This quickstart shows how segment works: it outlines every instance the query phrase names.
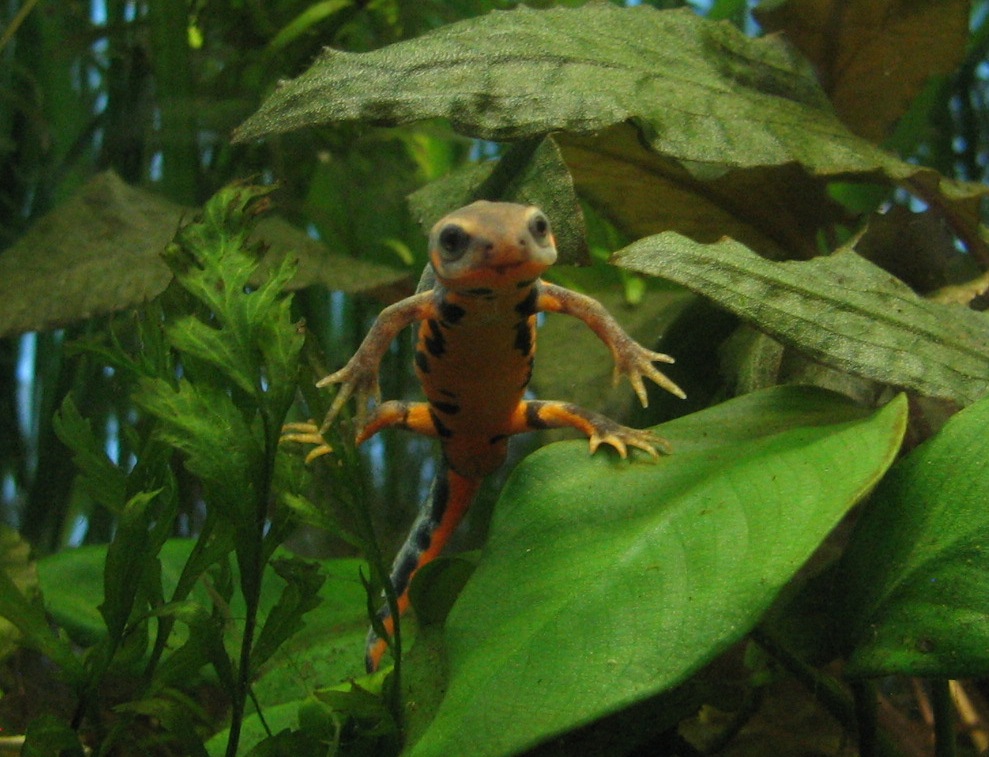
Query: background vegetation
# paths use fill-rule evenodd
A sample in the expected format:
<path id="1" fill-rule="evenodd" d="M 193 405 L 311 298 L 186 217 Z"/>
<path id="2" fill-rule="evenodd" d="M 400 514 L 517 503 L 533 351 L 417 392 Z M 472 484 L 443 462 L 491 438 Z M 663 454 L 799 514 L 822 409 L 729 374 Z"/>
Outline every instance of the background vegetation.
<path id="1" fill-rule="evenodd" d="M 24 0 L 0 8 L 0 482 L 0 617 L 2 745 L 26 754 L 519 754 L 946 754 L 987 752 L 989 478 L 985 474 L 989 333 L 984 311 L 989 255 L 982 220 L 987 160 L 987 5 L 980 0 L 793 0 L 783 3 L 621 3 L 376 0 L 174 2 Z M 541 330 L 537 394 L 575 400 L 636 425 L 659 424 L 676 451 L 658 464 L 587 456 L 584 442 L 547 446 L 489 483 L 460 542 L 468 551 L 422 572 L 399 672 L 360 678 L 367 606 L 432 474 L 432 444 L 392 434 L 354 451 L 345 425 L 331 432 L 335 455 L 307 471 L 299 448 L 277 444 L 281 422 L 325 410 L 312 380 L 347 360 L 380 307 L 412 292 L 425 257 L 422 226 L 476 197 L 527 200 L 550 212 L 564 259 L 551 278 L 601 298 L 638 339 L 677 356 L 671 375 L 690 395 L 685 403 L 656 394 L 641 412 L 624 387 L 608 391 L 608 355 L 578 324 L 550 318 Z M 386 397 L 414 395 L 409 340 L 398 340 L 381 376 Z M 543 440 L 520 440 L 512 465 Z"/>

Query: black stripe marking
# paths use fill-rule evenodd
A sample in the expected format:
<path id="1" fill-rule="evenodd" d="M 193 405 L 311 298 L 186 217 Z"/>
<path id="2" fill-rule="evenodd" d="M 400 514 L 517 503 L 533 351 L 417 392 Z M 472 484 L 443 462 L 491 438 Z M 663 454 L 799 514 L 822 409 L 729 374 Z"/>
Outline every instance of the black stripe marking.
<path id="1" fill-rule="evenodd" d="M 485 297 L 493 295 L 493 290 L 489 288 L 485 288 L 475 288 L 466 290 L 465 293 L 472 296 L 476 296 Z"/>
<path id="2" fill-rule="evenodd" d="M 538 280 L 535 278 L 527 280 L 518 282 L 515 286 L 519 289 L 523 289 L 533 284 Z"/>
<path id="3" fill-rule="evenodd" d="M 440 329 L 440 324 L 434 319 L 427 320 L 427 331 L 423 338 L 424 343 L 429 354 L 435 357 L 440 357 L 446 352 L 445 339 Z"/>
<path id="4" fill-rule="evenodd" d="M 463 307 L 443 300 L 439 307 L 439 314 L 442 322 L 447 325 L 455 325 L 460 322 L 466 313 L 466 311 Z"/>
<path id="5" fill-rule="evenodd" d="M 437 410 L 447 415 L 456 415 L 461 409 L 459 405 L 454 403 L 431 400 L 430 401 L 431 406 Z"/>
<path id="6" fill-rule="evenodd" d="M 534 365 L 535 358 L 531 354 L 527 362 L 526 371 L 523 381 L 520 388 L 525 389 L 531 381 L 533 375 Z"/>
<path id="7" fill-rule="evenodd" d="M 431 407 L 429 411 L 431 419 L 439 437 L 444 438 L 449 438 L 453 436 L 452 432 L 446 425 L 442 423 L 434 410 Z"/>
<path id="8" fill-rule="evenodd" d="M 522 355 L 527 356 L 531 354 L 533 349 L 533 328 L 527 318 L 517 323 L 515 327 L 516 333 L 513 347 L 522 353 Z"/>
<path id="9" fill-rule="evenodd" d="M 551 428 L 541 417 L 538 413 L 543 403 L 537 402 L 529 402 L 526 406 L 526 425 L 529 429 L 536 430 Z"/>
<path id="10" fill-rule="evenodd" d="M 531 288 L 529 292 L 524 299 L 515 305 L 515 310 L 521 315 L 527 317 L 536 313 L 537 311 L 538 292 L 535 288 Z"/>
<path id="11" fill-rule="evenodd" d="M 414 357 L 415 366 L 423 373 L 430 373 L 430 366 L 428 357 L 424 351 L 417 350 Z"/>

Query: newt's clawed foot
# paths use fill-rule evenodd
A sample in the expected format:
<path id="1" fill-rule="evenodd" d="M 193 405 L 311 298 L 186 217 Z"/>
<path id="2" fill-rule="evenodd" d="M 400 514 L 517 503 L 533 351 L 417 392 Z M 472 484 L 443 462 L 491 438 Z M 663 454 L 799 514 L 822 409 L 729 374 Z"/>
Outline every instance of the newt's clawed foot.
<path id="1" fill-rule="evenodd" d="M 660 453 L 669 454 L 673 451 L 669 442 L 651 431 L 643 429 L 634 429 L 609 421 L 605 423 L 598 421 L 589 437 L 590 451 L 592 455 L 601 444 L 606 444 L 614 448 L 623 460 L 628 454 L 628 447 L 633 447 L 647 452 L 655 459 L 659 459 Z"/>
<path id="2" fill-rule="evenodd" d="M 669 355 L 649 350 L 629 339 L 614 349 L 615 367 L 613 383 L 617 384 L 622 374 L 626 375 L 643 407 L 649 406 L 644 378 L 648 379 L 680 399 L 684 399 L 686 395 L 680 387 L 656 367 L 654 363 L 659 362 L 671 364 L 675 362 Z"/>
<path id="3" fill-rule="evenodd" d="M 284 424 L 282 428 L 282 434 L 278 443 L 292 442 L 315 445 L 305 458 L 305 463 L 309 464 L 314 460 L 333 451 L 332 447 L 323 438 L 321 430 L 313 421 Z"/>

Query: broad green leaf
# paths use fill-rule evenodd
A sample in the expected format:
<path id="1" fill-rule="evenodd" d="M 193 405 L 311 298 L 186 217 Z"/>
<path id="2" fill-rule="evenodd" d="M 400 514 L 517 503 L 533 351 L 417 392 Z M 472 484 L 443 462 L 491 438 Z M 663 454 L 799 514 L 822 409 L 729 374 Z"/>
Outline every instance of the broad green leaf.
<path id="1" fill-rule="evenodd" d="M 905 184 L 929 202 L 950 207 L 953 226 L 971 247 L 985 248 L 978 235 L 980 199 L 988 192 L 982 185 L 950 181 L 929 170 L 905 163 L 855 135 L 839 120 L 809 65 L 780 37 L 748 38 L 730 24 L 707 21 L 687 10 L 659 11 L 647 6 L 623 8 L 603 2 L 537 11 L 523 7 L 454 23 L 414 39 L 367 53 L 326 52 L 299 78 L 282 84 L 235 133 L 235 141 L 339 121 L 393 125 L 442 116 L 467 136 L 508 141 L 537 138 L 556 131 L 579 190 L 601 204 L 616 223 L 630 233 L 652 233 L 671 228 L 709 240 L 712 227 L 741 239 L 769 257 L 808 257 L 814 246 L 815 230 L 838 217 L 838 208 L 823 195 L 826 179 L 840 177 Z"/>
<path id="2" fill-rule="evenodd" d="M 548 446 L 533 454 L 515 469 L 502 493 L 480 563 L 447 619 L 445 634 L 449 678 L 434 719 L 409 748 L 409 755 L 514 755 L 548 738 L 675 687 L 752 628 L 779 593 L 848 509 L 876 484 L 898 451 L 907 418 L 904 396 L 871 413 L 833 394 L 791 386 L 748 395 L 658 427 L 676 452 L 654 463 L 640 456 L 625 462 L 606 452 L 587 457 L 585 441 Z"/>
<path id="3" fill-rule="evenodd" d="M 431 183 L 410 195 L 409 202 L 413 212 L 425 229 L 430 229 L 443 215 L 479 199 L 507 201 L 538 206 L 547 213 L 552 223 L 561 262 L 576 264 L 589 262 L 583 213 L 574 188 L 573 179 L 552 137 L 540 139 L 526 140 L 513 146 L 498 160 L 480 164 L 468 164 L 456 172 Z"/>
<path id="4" fill-rule="evenodd" d="M 887 384 L 932 396 L 972 403 L 989 391 L 989 319 L 985 314 L 920 298 L 897 279 L 848 250 L 808 261 L 778 263 L 765 260 L 737 242 L 727 239 L 712 245 L 702 245 L 672 232 L 645 238 L 616 253 L 615 261 L 623 267 L 672 280 L 710 299 L 776 339 L 829 366 Z"/>
<path id="5" fill-rule="evenodd" d="M 327 49 L 305 74 L 281 85 L 235 133 L 235 141 L 246 141 L 281 132 L 335 122 L 354 122 L 393 125 L 442 116 L 467 136 L 498 140 L 526 139 L 560 131 L 586 134 L 632 120 L 651 151 L 680 163 L 697 178 L 714 178 L 728 169 L 799 164 L 815 176 L 882 175 L 893 182 L 910 182 L 912 190 L 952 204 L 952 217 L 971 244 L 978 245 L 979 199 L 987 190 L 979 185 L 950 182 L 932 171 L 902 162 L 851 133 L 839 120 L 809 67 L 780 37 L 748 38 L 728 23 L 705 21 L 689 10 L 659 11 L 647 6 L 621 8 L 609 3 L 590 3 L 579 8 L 557 8 L 538 12 L 524 7 L 454 23 L 414 39 L 358 55 Z"/>
<path id="6" fill-rule="evenodd" d="M 396 124 L 437 117 L 448 118 L 457 130 L 475 137 L 499 140 L 533 137 L 560 130 L 586 133 L 634 118 L 642 119 L 654 149 L 682 160 L 720 166 L 774 164 L 804 160 L 819 163 L 815 148 L 854 171 L 866 146 L 847 132 L 835 118 L 808 68 L 779 40 L 750 40 L 730 25 L 705 22 L 690 11 L 659 12 L 649 7 L 622 9 L 608 3 L 593 3 L 580 8 L 533 11 L 524 7 L 451 24 L 413 40 L 358 55 L 328 49 L 300 78 L 282 84 L 234 134 L 238 142 L 299 128 L 339 121 Z M 769 122 L 766 111 L 778 116 Z"/>
<path id="7" fill-rule="evenodd" d="M 707 244 L 728 235 L 771 259 L 808 258 L 817 253 L 816 231 L 844 220 L 846 213 L 827 194 L 827 183 L 796 164 L 731 170 L 712 177 L 696 177 L 676 159 L 656 153 L 645 145 L 635 127 L 627 122 L 593 135 L 561 134 L 558 140 L 578 191 L 629 237 L 637 238 L 671 229 Z"/>
<path id="8" fill-rule="evenodd" d="M 989 474 L 989 436 L 989 400 L 983 400 L 955 415 L 937 434 L 895 465 L 876 491 L 856 527 L 840 566 L 839 579 L 845 599 L 841 626 L 855 646 L 848 671 L 850 675 L 875 676 L 894 674 L 946 678 L 982 677 L 989 674 Z"/>
<path id="9" fill-rule="evenodd" d="M 46 611 L 60 628 L 64 629 L 75 644 L 84 647 L 91 646 L 106 636 L 106 627 L 98 609 L 104 600 L 104 567 L 107 557 L 108 545 L 95 545 L 57 552 L 38 561 L 37 566 Z M 164 592 L 169 599 L 179 582 L 183 567 L 189 558 L 194 540 L 174 539 L 166 542 L 159 552 Z M 194 594 L 195 600 L 202 604 L 208 603 L 210 595 L 200 587 Z"/>
<path id="10" fill-rule="evenodd" d="M 766 32 L 782 32 L 812 63 L 839 116 L 854 132 L 879 143 L 888 137 L 893 126 L 933 75 L 953 73 L 963 59 L 969 31 L 970 2 L 966 0 L 943 0 L 933 3 L 910 0 L 793 0 L 782 3 L 762 3 L 755 14 Z"/>
<path id="11" fill-rule="evenodd" d="M 104 172 L 94 177 L 71 198 L 37 222 L 0 257 L 0 336 L 61 326 L 98 315 L 134 307 L 163 292 L 172 277 L 160 255 L 182 221 L 194 215 L 195 211 L 175 204 L 151 192 L 127 185 L 113 172 Z M 308 235 L 279 218 L 271 217 L 260 220 L 251 239 L 269 244 L 266 266 L 289 255 L 300 261 L 292 289 L 318 283 L 334 289 L 357 292 L 400 281 L 406 272 L 332 253 Z"/>

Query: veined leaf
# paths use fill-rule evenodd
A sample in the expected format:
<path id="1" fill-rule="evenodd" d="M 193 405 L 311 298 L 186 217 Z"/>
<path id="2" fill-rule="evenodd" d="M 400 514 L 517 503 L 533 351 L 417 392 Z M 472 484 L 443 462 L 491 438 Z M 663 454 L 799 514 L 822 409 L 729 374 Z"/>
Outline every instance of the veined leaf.
<path id="1" fill-rule="evenodd" d="M 137 306 L 163 292 L 172 275 L 160 256 L 181 222 L 196 212 L 141 189 L 129 186 L 111 171 L 93 177 L 78 193 L 40 220 L 0 257 L 0 336 L 61 326 L 98 315 Z M 319 283 L 333 289 L 358 292 L 399 281 L 407 276 L 406 272 L 331 253 L 327 248 L 281 218 L 261 218 L 250 240 L 270 245 L 258 278 L 262 280 L 268 267 L 289 254 L 300 262 L 291 289 Z"/>
<path id="2" fill-rule="evenodd" d="M 747 632 L 849 508 L 874 486 L 896 455 L 906 424 L 906 400 L 902 396 L 873 413 L 828 392 L 791 386 L 755 393 L 657 427 L 674 446 L 674 453 L 654 463 L 641 458 L 626 462 L 606 453 L 587 456 L 585 441 L 550 445 L 529 456 L 511 474 L 496 509 L 490 535 L 479 564 L 447 618 L 445 633 L 448 680 L 434 718 L 425 728 L 410 722 L 410 731 L 422 734 L 407 750 L 416 757 L 457 754 L 515 755 L 546 739 L 673 688 Z M 431 712 L 431 703 L 419 703 L 416 712 Z"/>
<path id="3" fill-rule="evenodd" d="M 615 155 L 609 137 L 572 140 L 578 186 L 601 194 L 605 209 L 628 231 L 649 223 L 647 234 L 671 227 L 691 234 L 682 220 L 674 226 L 654 207 L 657 203 L 689 220 L 713 209 L 714 223 L 773 258 L 786 250 L 805 257 L 819 224 L 837 211 L 821 197 L 823 179 L 840 177 L 901 183 L 928 201 L 949 207 L 954 231 L 983 256 L 989 254 L 978 232 L 981 200 L 989 190 L 982 185 L 948 180 L 934 171 L 906 163 L 852 133 L 837 116 L 807 63 L 781 37 L 748 38 L 727 22 L 710 22 L 687 10 L 659 11 L 647 6 L 623 8 L 604 2 L 538 11 L 522 7 L 451 24 L 417 38 L 358 55 L 328 49 L 301 77 L 282 84 L 234 134 L 239 141 L 337 121 L 394 125 L 442 116 L 467 136 L 499 140 L 530 139 L 554 132 L 587 135 L 630 121 L 638 130 L 638 138 L 659 160 L 633 156 L 623 145 Z M 725 177 L 707 194 L 697 184 L 742 170 L 778 170 L 781 176 L 737 175 Z M 645 199 L 623 209 L 622 199 L 638 195 Z M 609 156 L 603 165 L 594 165 L 594 152 Z M 607 172 L 620 179 L 604 191 Z M 710 234 L 710 215 L 702 233 Z M 794 197 L 808 198 L 794 207 Z"/>
<path id="4" fill-rule="evenodd" d="M 767 32 L 782 32 L 813 64 L 840 117 L 856 133 L 878 143 L 886 138 L 897 119 L 903 114 L 931 76 L 952 73 L 963 60 L 969 31 L 970 3 L 966 0 L 943 0 L 933 3 L 908 0 L 801 0 L 777 4 L 763 3 L 756 11 L 757 18 Z"/>
<path id="5" fill-rule="evenodd" d="M 827 365 L 880 382 L 934 396 L 971 403 L 989 392 L 989 316 L 959 306 L 936 303 L 919 297 L 894 277 L 848 250 L 803 262 L 773 262 L 763 259 L 739 243 L 728 239 L 707 246 L 671 232 L 645 238 L 616 253 L 615 261 L 623 267 L 672 280 L 708 298 L 746 320 L 765 333 Z"/>
<path id="6" fill-rule="evenodd" d="M 989 435 L 989 398 L 959 412 L 933 437 L 895 465 L 877 489 L 856 527 L 840 566 L 841 585 L 847 588 L 841 626 L 855 646 L 848 671 L 852 675 L 878 676 L 894 674 L 946 678 L 977 677 L 989 674 L 989 513 Z"/>
<path id="7" fill-rule="evenodd" d="M 731 170 L 712 178 L 697 178 L 678 161 L 650 150 L 632 124 L 622 124 L 593 135 L 562 134 L 557 137 L 578 191 L 632 239 L 672 230 L 708 244 L 724 236 L 733 237 L 769 259 L 810 258 L 818 253 L 816 231 L 845 220 L 845 211 L 827 195 L 827 183 L 797 164 Z"/>

